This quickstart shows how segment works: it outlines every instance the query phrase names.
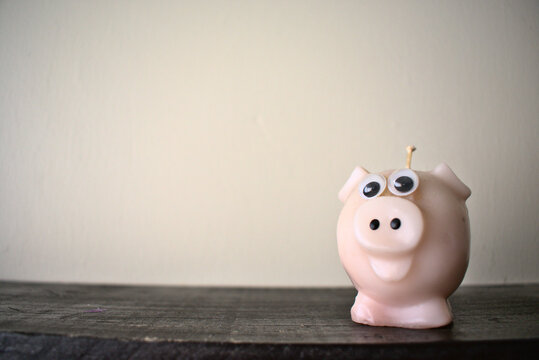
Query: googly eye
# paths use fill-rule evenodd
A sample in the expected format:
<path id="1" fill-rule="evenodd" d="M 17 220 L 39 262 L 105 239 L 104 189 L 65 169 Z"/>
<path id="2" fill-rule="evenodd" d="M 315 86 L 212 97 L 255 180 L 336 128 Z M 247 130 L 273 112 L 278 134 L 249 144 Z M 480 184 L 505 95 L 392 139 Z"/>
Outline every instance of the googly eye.
<path id="1" fill-rule="evenodd" d="M 381 194 L 384 190 L 386 186 L 386 181 L 384 177 L 376 174 L 369 174 L 363 179 L 359 185 L 358 189 L 361 196 L 366 199 L 370 199 L 375 197 Z"/>
<path id="2" fill-rule="evenodd" d="M 419 179 L 416 173 L 410 169 L 406 168 L 404 169 L 396 170 L 389 176 L 388 183 L 388 187 L 390 191 L 394 194 L 398 196 L 405 196 L 410 194 L 414 192 L 417 188 L 419 184 Z"/>

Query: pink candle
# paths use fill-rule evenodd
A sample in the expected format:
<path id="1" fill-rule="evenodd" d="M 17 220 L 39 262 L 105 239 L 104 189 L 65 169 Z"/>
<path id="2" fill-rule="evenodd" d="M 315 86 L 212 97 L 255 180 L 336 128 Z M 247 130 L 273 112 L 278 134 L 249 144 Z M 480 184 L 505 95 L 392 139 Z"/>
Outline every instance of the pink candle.
<path id="1" fill-rule="evenodd" d="M 351 313 L 352 320 L 359 323 L 377 326 L 393 326 L 409 328 L 433 328 L 449 324 L 453 320 L 446 298 L 460 286 L 468 264 L 470 236 L 468 212 L 465 201 L 471 194 L 470 190 L 443 162 L 430 172 L 417 171 L 410 169 L 411 155 L 415 147 L 408 147 L 407 167 L 375 174 L 357 166 L 339 193 L 339 199 L 345 204 L 338 219 L 337 234 L 339 255 L 346 271 L 358 291 Z"/>

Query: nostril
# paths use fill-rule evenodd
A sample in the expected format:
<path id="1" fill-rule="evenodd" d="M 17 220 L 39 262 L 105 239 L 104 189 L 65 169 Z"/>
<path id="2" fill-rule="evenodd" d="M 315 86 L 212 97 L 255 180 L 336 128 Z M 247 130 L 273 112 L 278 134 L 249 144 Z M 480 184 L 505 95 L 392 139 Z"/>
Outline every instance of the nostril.
<path id="1" fill-rule="evenodd" d="M 370 226 L 369 224 L 371 230 L 375 230 L 379 228 L 380 223 L 379 220 L 375 219 L 374 219 L 370 222 Z"/>
<path id="2" fill-rule="evenodd" d="M 391 221 L 390 225 L 392 229 L 396 230 L 400 228 L 401 224 L 401 222 L 399 218 L 395 218 Z"/>

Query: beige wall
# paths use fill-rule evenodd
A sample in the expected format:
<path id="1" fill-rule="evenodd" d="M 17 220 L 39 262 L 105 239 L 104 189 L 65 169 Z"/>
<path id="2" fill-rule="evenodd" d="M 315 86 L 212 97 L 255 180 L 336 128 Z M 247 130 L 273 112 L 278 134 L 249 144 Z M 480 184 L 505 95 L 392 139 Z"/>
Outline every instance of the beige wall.
<path id="1" fill-rule="evenodd" d="M 416 144 L 413 167 L 426 170 L 445 160 L 473 191 L 469 204 L 472 228 L 472 255 L 466 283 L 539 282 L 538 252 L 539 174 L 539 3 L 535 1 L 43 1 L 13 1 L 0 1 L 0 279 L 83 282 L 248 285 L 349 285 L 336 253 L 335 225 L 341 207 L 336 194 L 357 163 L 375 172 L 404 165 L 406 144 Z"/>

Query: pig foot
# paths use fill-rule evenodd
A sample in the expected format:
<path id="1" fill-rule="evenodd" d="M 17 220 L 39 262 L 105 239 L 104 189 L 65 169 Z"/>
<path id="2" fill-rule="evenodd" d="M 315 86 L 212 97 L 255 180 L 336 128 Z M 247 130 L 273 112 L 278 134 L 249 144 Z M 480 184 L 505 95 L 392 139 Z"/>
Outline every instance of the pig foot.
<path id="1" fill-rule="evenodd" d="M 447 301 L 442 298 L 435 298 L 415 305 L 398 307 L 380 303 L 363 294 L 359 293 L 351 310 L 352 321 L 363 324 L 377 326 L 387 326 L 419 329 L 434 328 L 444 326 L 452 322 L 452 318 Z"/>
<path id="2" fill-rule="evenodd" d="M 401 317 L 401 325 L 394 325 L 404 327 L 421 329 L 442 327 L 451 323 L 452 321 L 452 317 L 447 300 L 442 298 L 434 298 L 412 306 L 401 308 L 396 315 Z"/>
<path id="3" fill-rule="evenodd" d="M 375 304 L 373 300 L 362 294 L 358 293 L 355 300 L 354 304 L 351 309 L 351 316 L 353 321 L 357 323 L 368 325 L 377 325 L 374 317 L 371 311 L 371 309 Z"/>

